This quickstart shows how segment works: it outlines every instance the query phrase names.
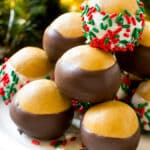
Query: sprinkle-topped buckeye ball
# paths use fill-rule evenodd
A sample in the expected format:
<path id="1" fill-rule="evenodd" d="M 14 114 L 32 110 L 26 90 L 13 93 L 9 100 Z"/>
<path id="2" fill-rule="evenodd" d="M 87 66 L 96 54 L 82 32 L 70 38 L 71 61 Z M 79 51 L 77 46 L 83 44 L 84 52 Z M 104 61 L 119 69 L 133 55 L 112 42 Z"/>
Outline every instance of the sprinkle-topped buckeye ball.
<path id="1" fill-rule="evenodd" d="M 150 41 L 150 21 L 146 20 L 145 26 L 142 37 L 144 37 L 138 42 L 140 42 L 140 46 L 136 47 L 135 48 L 134 52 L 118 53 L 116 54 L 120 67 L 125 70 L 131 73 L 133 73 L 141 77 L 150 77 L 150 68 L 149 70 L 150 62 Z"/>
<path id="2" fill-rule="evenodd" d="M 76 12 L 68 12 L 70 13 L 66 13 L 60 16 L 53 21 L 52 24 L 47 27 L 44 33 L 43 38 L 43 47 L 46 51 L 50 60 L 50 62 L 56 62 L 59 57 L 67 50 L 75 46 L 79 45 L 84 44 L 85 40 L 82 30 L 82 24 L 81 20 L 80 13 Z"/>
<path id="3" fill-rule="evenodd" d="M 133 49 L 137 41 L 141 36 L 143 30 L 144 24 L 144 14 L 143 16 L 144 10 L 143 4 L 144 3 L 139 0 L 128 0 L 124 1 L 118 0 L 88 0 L 81 5 L 82 15 L 83 27 L 85 38 L 87 39 L 87 43 L 89 43 L 93 47 L 99 48 L 105 51 L 109 51 L 113 52 L 120 51 L 124 52 L 128 50 L 133 51 Z"/>
<path id="4" fill-rule="evenodd" d="M 132 108 L 126 104 L 118 101 L 112 101 L 101 104 L 100 104 L 90 108 L 85 114 L 85 115 L 81 123 L 81 138 L 83 142 L 89 150 L 97 150 L 101 149 L 106 150 L 136 150 L 137 147 L 139 142 L 140 136 L 140 129 L 138 121 L 136 114 Z"/>
<path id="5" fill-rule="evenodd" d="M 104 101 L 110 99 L 114 97 L 119 87 L 120 83 L 120 70 L 117 63 L 115 58 L 112 54 L 108 53 L 106 53 L 98 49 L 90 47 L 91 46 L 86 45 L 82 45 L 73 48 L 69 50 L 57 61 L 55 69 L 55 80 L 57 85 L 59 89 L 62 93 L 70 98 L 85 102 L 87 101 L 90 102 L 95 103 Z"/>
<path id="6" fill-rule="evenodd" d="M 0 95 L 3 101 L 5 101 L 6 104 L 8 104 L 14 95 L 22 86 L 31 81 L 34 80 L 42 78 L 49 77 L 49 74 L 51 67 L 49 63 L 48 58 L 46 54 L 42 49 L 35 47 L 26 47 L 20 50 L 11 57 L 8 60 L 8 61 L 3 64 L 0 68 Z"/>
<path id="7" fill-rule="evenodd" d="M 150 132 L 150 80 L 146 81 L 140 84 L 132 98 L 131 102 L 135 110 L 136 111 L 140 121 L 142 130 L 148 132 Z"/>
<path id="8" fill-rule="evenodd" d="M 37 80 L 30 83 L 24 86 L 16 95 L 10 107 L 10 114 L 12 119 L 16 124 L 21 132 L 23 132 L 28 135 L 39 139 L 52 139 L 60 136 L 64 133 L 71 123 L 71 121 L 73 117 L 73 113 L 70 102 L 67 98 L 60 94 L 60 93 L 55 83 L 52 81 L 44 79 L 40 79 L 42 80 Z"/>

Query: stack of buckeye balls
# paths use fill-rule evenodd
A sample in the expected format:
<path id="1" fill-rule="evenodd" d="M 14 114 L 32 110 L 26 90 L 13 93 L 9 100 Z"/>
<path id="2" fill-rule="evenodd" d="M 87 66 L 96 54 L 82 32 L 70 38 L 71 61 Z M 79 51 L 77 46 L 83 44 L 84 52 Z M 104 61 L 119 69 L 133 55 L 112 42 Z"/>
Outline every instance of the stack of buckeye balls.
<path id="1" fill-rule="evenodd" d="M 149 101 L 150 97 L 150 81 L 141 82 L 149 78 L 150 74 L 149 66 L 150 50 L 150 22 L 144 19 L 144 4 L 139 0 L 128 0 L 124 1 L 116 0 L 87 0 L 81 6 L 82 13 L 74 12 L 66 13 L 60 16 L 51 23 L 46 29 L 43 36 L 43 47 L 44 51 L 38 48 L 32 47 L 26 47 L 15 54 L 2 65 L 0 75 L 1 81 L 0 86 L 0 94 L 7 105 L 12 100 L 10 108 L 10 114 L 12 119 L 16 124 L 21 132 L 33 137 L 40 139 L 51 139 L 56 138 L 62 135 L 70 125 L 73 118 L 74 111 L 71 105 L 72 99 L 75 103 L 72 105 L 84 104 L 91 103 L 92 107 L 84 114 L 81 123 L 81 138 L 83 142 L 89 150 L 97 150 L 101 149 L 110 150 L 136 150 L 140 137 L 140 125 L 138 120 L 138 116 L 142 125 L 142 130 L 150 131 L 150 105 Z M 115 99 L 121 83 L 121 75 L 124 70 L 128 74 L 132 74 L 136 75 L 140 84 L 130 102 L 131 106 L 128 105 Z M 46 79 L 50 77 L 51 70 L 54 70 L 54 81 Z"/>

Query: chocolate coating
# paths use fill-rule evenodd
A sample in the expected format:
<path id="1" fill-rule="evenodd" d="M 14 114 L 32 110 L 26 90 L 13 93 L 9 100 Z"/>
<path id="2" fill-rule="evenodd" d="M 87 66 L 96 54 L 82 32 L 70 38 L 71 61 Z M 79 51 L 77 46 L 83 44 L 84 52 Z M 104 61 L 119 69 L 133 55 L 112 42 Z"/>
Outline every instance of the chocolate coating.
<path id="1" fill-rule="evenodd" d="M 150 47 L 145 47 L 141 45 L 138 47 L 136 47 L 134 52 L 128 52 L 122 53 L 120 52 L 116 53 L 116 56 L 119 64 L 121 68 L 122 69 L 128 72 L 133 73 L 141 77 L 150 77 L 150 68 L 149 70 L 150 64 Z"/>
<path id="2" fill-rule="evenodd" d="M 54 29 L 50 28 L 50 25 L 47 30 L 45 32 L 43 38 L 43 45 L 44 51 L 45 49 L 49 58 L 50 62 L 55 62 L 59 59 L 58 58 L 62 56 L 64 52 L 71 48 L 79 45 L 84 44 L 85 40 L 85 38 L 83 37 L 72 38 L 68 38 L 63 36 L 58 32 Z"/>
<path id="3" fill-rule="evenodd" d="M 45 115 L 32 114 L 24 111 L 18 107 L 18 104 L 14 103 L 16 102 L 13 102 L 10 107 L 10 114 L 11 118 L 16 124 L 18 126 L 19 130 L 32 137 L 44 140 L 52 139 L 56 138 L 60 136 L 67 130 L 71 123 L 73 116 L 73 112 L 72 108 L 63 112 L 57 114 Z"/>
<path id="4" fill-rule="evenodd" d="M 81 138 L 84 144 L 87 146 L 88 150 L 101 150 L 99 149 L 106 150 L 136 150 L 137 147 L 140 139 L 140 129 L 139 127 L 135 134 L 128 138 L 120 139 L 122 138 L 115 138 L 100 136 L 97 135 L 88 131 L 84 126 L 82 122 L 81 124 Z"/>
<path id="5" fill-rule="evenodd" d="M 55 80 L 57 85 L 59 89 L 62 93 L 70 98 L 85 102 L 86 101 L 95 103 L 100 102 L 104 102 L 102 101 L 113 99 L 120 85 L 120 70 L 118 64 L 116 63 L 109 68 L 104 70 L 96 71 L 89 71 L 81 69 L 77 67 L 70 66 L 69 63 L 65 62 L 58 61 L 56 65 L 55 72 Z"/>

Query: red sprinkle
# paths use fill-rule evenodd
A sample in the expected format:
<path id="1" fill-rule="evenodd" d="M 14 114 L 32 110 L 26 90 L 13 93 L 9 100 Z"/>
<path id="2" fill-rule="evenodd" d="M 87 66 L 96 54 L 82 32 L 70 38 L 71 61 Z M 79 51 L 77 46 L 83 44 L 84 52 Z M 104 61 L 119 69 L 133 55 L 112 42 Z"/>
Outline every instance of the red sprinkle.
<path id="1" fill-rule="evenodd" d="M 82 17 L 82 21 L 84 21 L 84 17 Z"/>
<path id="2" fill-rule="evenodd" d="M 84 6 L 82 4 L 80 7 L 80 10 L 84 10 Z"/>
<path id="3" fill-rule="evenodd" d="M 7 62 L 8 60 L 8 58 L 6 56 L 4 59 L 4 62 Z"/>
<path id="4" fill-rule="evenodd" d="M 144 4 L 141 0 L 140 5 L 141 6 L 145 7 L 144 6 Z"/>
<path id="5" fill-rule="evenodd" d="M 76 137 L 72 137 L 71 136 L 70 141 L 75 141 L 76 139 Z"/>
<path id="6" fill-rule="evenodd" d="M 67 140 L 63 140 L 62 144 L 64 147 L 67 143 Z"/>
<path id="7" fill-rule="evenodd" d="M 30 80 L 28 80 L 24 83 L 26 84 L 30 83 Z"/>
<path id="8" fill-rule="evenodd" d="M 145 121 L 143 121 L 143 124 L 145 125 L 149 124 Z"/>
<path id="9" fill-rule="evenodd" d="M 129 34 L 125 33 L 124 34 L 123 33 L 124 37 L 129 37 Z"/>
<path id="10" fill-rule="evenodd" d="M 114 31 L 114 36 L 117 35 L 121 30 L 122 32 L 122 27 L 120 27 Z"/>
<path id="11" fill-rule="evenodd" d="M 138 112 L 141 117 L 144 115 L 145 109 L 143 107 L 142 109 L 136 108 L 135 110 Z"/>
<path id="12" fill-rule="evenodd" d="M 140 14 L 140 17 L 142 21 L 142 26 L 146 25 L 145 24 L 144 14 L 143 16 L 143 14 Z"/>
<path id="13" fill-rule="evenodd" d="M 6 100 L 5 103 L 5 105 L 9 105 L 7 104 L 11 103 L 11 100 Z"/>
<path id="14" fill-rule="evenodd" d="M 110 15 L 111 20 L 112 19 L 116 17 L 117 15 L 117 13 L 114 13 Z"/>
<path id="15" fill-rule="evenodd" d="M 92 14 L 88 16 L 88 20 L 90 20 L 94 17 L 93 16 Z"/>
<path id="16" fill-rule="evenodd" d="M 131 22 L 130 18 L 126 13 L 124 16 L 128 24 L 131 24 Z"/>
<path id="17" fill-rule="evenodd" d="M 103 15 L 107 14 L 104 12 L 106 11 L 104 11 L 99 12 Z"/>
<path id="18" fill-rule="evenodd" d="M 18 87 L 21 89 L 24 85 L 22 84 Z"/>
<path id="19" fill-rule="evenodd" d="M 130 32 L 131 31 L 129 27 L 128 29 L 127 27 L 126 32 Z"/>
<path id="20" fill-rule="evenodd" d="M 122 79 L 122 82 L 127 85 L 130 86 L 131 84 L 131 82 L 129 78 L 126 77 Z"/>
<path id="21" fill-rule="evenodd" d="M 2 71 L 3 70 L 6 68 L 6 64 L 5 63 L 2 67 Z"/>
<path id="22" fill-rule="evenodd" d="M 52 146 L 54 146 L 58 141 L 58 139 L 54 140 L 49 144 Z"/>
<path id="23" fill-rule="evenodd" d="M 131 17 L 132 23 L 134 25 L 136 25 L 136 19 L 133 17 Z"/>
<path id="24" fill-rule="evenodd" d="M 84 30 L 87 32 L 89 32 L 89 28 L 87 24 L 84 25 Z"/>
<path id="25" fill-rule="evenodd" d="M 36 145 L 40 145 L 40 142 L 38 140 L 34 139 L 32 140 L 32 144 Z"/>
<path id="26" fill-rule="evenodd" d="M 0 88 L 0 95 L 4 95 L 5 93 L 3 89 L 4 88 Z"/>

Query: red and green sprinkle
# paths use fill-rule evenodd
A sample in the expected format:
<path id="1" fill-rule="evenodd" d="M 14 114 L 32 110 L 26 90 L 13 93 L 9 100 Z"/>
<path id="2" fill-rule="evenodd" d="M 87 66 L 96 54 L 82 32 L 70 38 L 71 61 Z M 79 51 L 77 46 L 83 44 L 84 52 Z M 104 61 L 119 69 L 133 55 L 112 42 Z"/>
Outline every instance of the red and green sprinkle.
<path id="1" fill-rule="evenodd" d="M 87 40 L 86 43 L 90 44 L 92 47 L 99 48 L 107 52 L 108 51 L 114 52 L 118 51 L 122 51 L 124 52 L 128 50 L 133 51 L 135 46 L 137 43 L 138 39 L 140 39 L 142 34 L 145 23 L 144 14 L 144 4 L 140 0 L 137 0 L 139 7 L 134 17 L 131 14 L 128 10 L 124 10 L 124 12 L 118 14 L 116 13 L 109 14 L 102 10 L 98 4 L 95 4 L 95 6 L 91 6 L 91 8 L 88 4 L 84 4 L 82 7 L 81 5 L 83 26 L 84 35 Z M 99 22 L 99 26 L 94 22 L 98 21 L 93 17 L 96 15 L 101 15 L 98 17 L 102 18 Z M 115 24 L 116 28 L 112 28 Z M 132 30 L 133 26 L 134 28 L 133 32 Z"/>

